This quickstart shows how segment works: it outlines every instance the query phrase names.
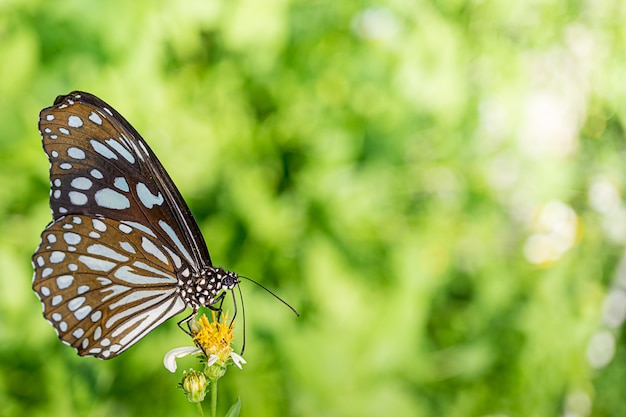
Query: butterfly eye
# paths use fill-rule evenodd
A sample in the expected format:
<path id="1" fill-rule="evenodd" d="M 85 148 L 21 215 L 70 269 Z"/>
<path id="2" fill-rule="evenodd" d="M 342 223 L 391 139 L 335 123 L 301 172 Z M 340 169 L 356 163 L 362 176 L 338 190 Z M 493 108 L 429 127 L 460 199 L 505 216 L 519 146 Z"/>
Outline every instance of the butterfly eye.
<path id="1" fill-rule="evenodd" d="M 237 286 L 238 282 L 237 275 L 233 273 L 229 272 L 222 280 L 222 284 L 225 288 L 230 289 L 232 289 L 236 284 Z"/>
<path id="2" fill-rule="evenodd" d="M 158 325 L 189 307 L 193 308 L 192 318 L 200 307 L 223 299 L 224 289 L 232 290 L 238 283 L 237 275 L 213 267 L 208 250 L 196 222 L 181 195 L 160 162 L 140 135 L 115 109 L 91 94 L 76 91 L 56 99 L 53 106 L 43 109 L 40 114 L 39 125 L 44 150 L 49 159 L 51 184 L 50 203 L 53 221 L 42 233 L 40 245 L 32 257 L 34 269 L 33 288 L 43 304 L 43 314 L 56 330 L 62 342 L 74 347 L 80 355 L 106 359 L 116 356 L 137 342 Z"/>

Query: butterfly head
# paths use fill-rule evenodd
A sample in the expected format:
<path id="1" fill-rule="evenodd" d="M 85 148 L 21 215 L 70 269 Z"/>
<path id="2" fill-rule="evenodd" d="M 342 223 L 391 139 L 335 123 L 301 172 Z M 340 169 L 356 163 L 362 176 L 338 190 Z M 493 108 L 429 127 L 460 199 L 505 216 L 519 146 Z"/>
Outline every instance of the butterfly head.
<path id="1" fill-rule="evenodd" d="M 221 280 L 221 285 L 222 289 L 227 290 L 232 290 L 235 286 L 239 284 L 239 277 L 235 272 L 227 271 L 221 268 L 216 268 L 218 277 L 218 280 Z"/>

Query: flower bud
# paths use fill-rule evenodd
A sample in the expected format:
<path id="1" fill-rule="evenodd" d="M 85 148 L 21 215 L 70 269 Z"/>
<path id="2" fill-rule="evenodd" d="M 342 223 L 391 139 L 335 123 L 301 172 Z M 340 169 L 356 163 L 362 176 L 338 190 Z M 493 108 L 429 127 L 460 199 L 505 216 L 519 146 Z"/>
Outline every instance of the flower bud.
<path id="1" fill-rule="evenodd" d="M 188 400 L 188 401 L 197 403 L 203 401 L 205 397 L 207 385 L 207 381 L 205 375 L 201 372 L 191 369 L 188 371 L 184 371 L 181 386 Z"/>

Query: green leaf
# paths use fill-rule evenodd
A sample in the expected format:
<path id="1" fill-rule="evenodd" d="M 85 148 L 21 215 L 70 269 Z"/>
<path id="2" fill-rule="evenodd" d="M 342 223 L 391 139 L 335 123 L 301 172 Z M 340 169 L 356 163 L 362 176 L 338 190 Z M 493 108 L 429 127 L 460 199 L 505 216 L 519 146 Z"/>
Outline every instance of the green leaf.
<path id="1" fill-rule="evenodd" d="M 241 405 L 239 397 L 236 402 L 232 405 L 226 414 L 226 416 L 224 417 L 238 417 L 240 411 Z"/>

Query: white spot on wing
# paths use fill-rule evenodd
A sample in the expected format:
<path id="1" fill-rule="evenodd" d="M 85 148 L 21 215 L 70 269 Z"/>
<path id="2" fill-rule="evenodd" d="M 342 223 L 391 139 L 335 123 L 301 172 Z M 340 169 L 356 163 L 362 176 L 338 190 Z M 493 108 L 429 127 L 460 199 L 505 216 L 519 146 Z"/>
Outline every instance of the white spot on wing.
<path id="1" fill-rule="evenodd" d="M 112 281 L 107 278 L 101 277 L 99 277 L 95 279 L 99 282 L 100 282 L 101 285 L 104 286 L 108 285 L 112 283 Z"/>
<path id="2" fill-rule="evenodd" d="M 98 219 L 92 219 L 92 223 L 94 228 L 99 231 L 101 232 L 105 232 L 107 229 L 107 227 L 105 223 Z"/>
<path id="3" fill-rule="evenodd" d="M 80 235 L 77 234 L 72 232 L 66 232 L 62 235 L 65 241 L 68 245 L 75 245 L 79 243 L 80 243 L 81 239 Z"/>
<path id="4" fill-rule="evenodd" d="M 72 299 L 69 301 L 67 306 L 70 311 L 74 311 L 81 307 L 84 302 L 85 302 L 86 298 L 81 296 L 82 297 L 76 297 Z"/>
<path id="5" fill-rule="evenodd" d="M 194 262 L 186 248 L 182 243 L 178 236 L 169 224 L 162 220 L 159 220 L 159 225 L 176 245 L 179 251 L 187 260 L 190 265 L 194 265 Z"/>
<path id="6" fill-rule="evenodd" d="M 129 142 L 131 146 L 135 152 L 135 153 L 142 161 L 146 161 L 145 160 L 143 156 L 142 153 L 139 149 L 135 144 L 134 142 Z M 141 147 L 145 150 L 145 148 Z"/>
<path id="7" fill-rule="evenodd" d="M 123 177 L 116 177 L 114 180 L 114 186 L 119 189 L 123 191 L 128 192 L 129 190 L 129 186 L 125 178 Z"/>
<path id="8" fill-rule="evenodd" d="M 168 253 L 173 260 L 175 265 L 177 269 L 181 267 L 182 266 L 182 262 L 180 257 L 170 249 L 166 246 L 162 246 Z"/>
<path id="9" fill-rule="evenodd" d="M 124 241 L 122 242 L 120 242 L 120 246 L 125 250 L 130 253 L 135 254 L 136 252 L 132 245 L 128 242 Z"/>
<path id="10" fill-rule="evenodd" d="M 104 245 L 100 244 L 95 244 L 88 246 L 87 251 L 89 254 L 96 255 L 123 262 L 128 261 L 129 258 L 123 255 Z"/>
<path id="11" fill-rule="evenodd" d="M 94 271 L 102 271 L 107 272 L 113 269 L 116 265 L 115 263 L 101 259 L 83 255 L 80 255 L 78 258 L 79 261 L 84 264 L 90 269 Z"/>
<path id="12" fill-rule="evenodd" d="M 53 263 L 58 263 L 62 262 L 65 258 L 65 253 L 61 251 L 53 251 L 50 255 L 50 262 Z"/>
<path id="13" fill-rule="evenodd" d="M 134 165 L 135 159 L 128 149 L 122 145 L 119 141 L 116 140 L 111 138 L 104 141 L 109 145 L 109 146 L 117 151 L 123 157 L 129 162 Z"/>
<path id="14" fill-rule="evenodd" d="M 160 192 L 156 196 L 152 194 L 149 190 L 146 185 L 140 182 L 141 183 L 137 183 L 136 189 L 140 200 L 145 207 L 149 209 L 153 208 L 154 205 L 159 205 L 159 206 L 163 203 L 164 199 Z"/>
<path id="15" fill-rule="evenodd" d="M 52 298 L 51 303 L 52 306 L 56 306 L 58 305 L 63 301 L 63 297 L 60 295 L 56 295 Z"/>
<path id="16" fill-rule="evenodd" d="M 145 155 L 148 156 L 149 156 L 149 154 L 146 148 L 143 143 L 144 142 L 138 141 L 139 145 L 142 149 Z"/>
<path id="17" fill-rule="evenodd" d="M 68 124 L 70 127 L 77 128 L 81 127 L 83 124 L 83 122 L 81 118 L 75 115 L 70 115 L 68 119 Z"/>
<path id="18" fill-rule="evenodd" d="M 91 311 L 92 310 L 90 306 L 83 306 L 74 312 L 74 316 L 79 320 L 83 320 Z"/>
<path id="19" fill-rule="evenodd" d="M 95 200 L 97 204 L 101 207 L 114 209 L 121 210 L 126 209 L 130 207 L 130 203 L 129 199 L 122 194 L 112 189 L 108 188 L 98 190 L 95 194 Z"/>
<path id="20" fill-rule="evenodd" d="M 82 190 L 86 190 L 90 189 L 93 184 L 92 181 L 85 177 L 75 177 L 71 182 L 71 186 L 74 188 Z"/>
<path id="21" fill-rule="evenodd" d="M 92 111 L 88 118 L 89 118 L 89 120 L 98 125 L 102 125 L 102 120 L 99 115 Z"/>
<path id="22" fill-rule="evenodd" d="M 93 323 L 97 322 L 101 319 L 102 315 L 101 311 L 95 311 L 91 316 L 90 318 Z"/>
<path id="23" fill-rule="evenodd" d="M 142 237 L 142 241 L 141 243 L 142 247 L 145 251 L 159 259 L 163 263 L 166 265 L 169 265 L 168 259 L 162 251 L 158 249 L 154 243 L 145 237 Z"/>
<path id="24" fill-rule="evenodd" d="M 102 143 L 94 139 L 91 139 L 90 142 L 95 152 L 108 159 L 118 159 L 116 154 L 109 148 Z"/>
<path id="25" fill-rule="evenodd" d="M 149 228 L 140 223 L 135 222 L 131 221 L 123 221 L 123 223 L 133 227 L 134 228 L 138 229 L 151 236 L 156 238 L 156 236 L 154 232 Z M 131 232 L 126 232 L 129 233 Z"/>
<path id="26" fill-rule="evenodd" d="M 87 196 L 83 193 L 74 191 L 69 191 L 68 195 L 72 204 L 77 205 L 83 205 L 87 204 L 88 200 Z"/>
<path id="27" fill-rule="evenodd" d="M 123 223 L 118 225 L 118 229 L 124 233 L 128 234 L 132 232 L 134 230 L 129 226 Z"/>
<path id="28" fill-rule="evenodd" d="M 58 277 L 57 276 L 56 281 L 57 287 L 61 290 L 65 289 L 71 286 L 74 280 L 74 277 L 70 275 L 62 275 Z"/>
<path id="29" fill-rule="evenodd" d="M 150 275 L 146 275 L 138 274 L 136 270 L 126 265 L 122 266 L 115 271 L 114 276 L 117 278 L 130 284 L 149 285 L 158 285 L 167 284 L 171 285 L 177 282 L 176 278 L 172 275 L 168 275 L 162 271 L 150 267 L 143 263 L 135 262 L 133 265 L 138 267 L 150 273 Z"/>
<path id="30" fill-rule="evenodd" d="M 111 285 L 101 290 L 101 293 L 107 295 L 102 296 L 101 301 L 104 302 L 111 298 L 129 290 L 130 288 L 125 286 L 119 285 Z"/>
<path id="31" fill-rule="evenodd" d="M 98 170 L 96 169 L 92 169 L 90 172 L 90 173 L 93 177 L 97 179 L 101 179 L 103 178 L 103 174 Z"/>
<path id="32" fill-rule="evenodd" d="M 67 155 L 75 159 L 79 159 L 80 160 L 85 159 L 86 156 L 84 151 L 82 149 L 75 147 L 71 147 L 67 149 Z"/>

